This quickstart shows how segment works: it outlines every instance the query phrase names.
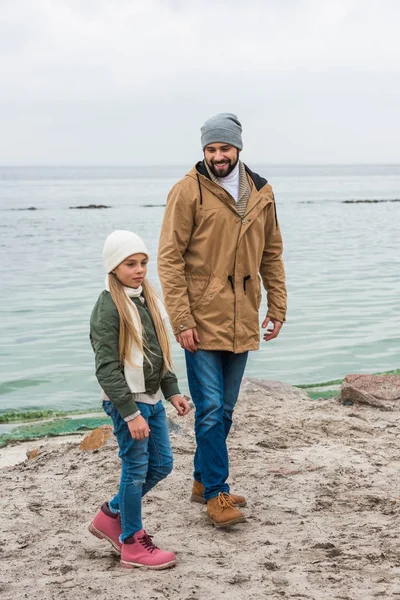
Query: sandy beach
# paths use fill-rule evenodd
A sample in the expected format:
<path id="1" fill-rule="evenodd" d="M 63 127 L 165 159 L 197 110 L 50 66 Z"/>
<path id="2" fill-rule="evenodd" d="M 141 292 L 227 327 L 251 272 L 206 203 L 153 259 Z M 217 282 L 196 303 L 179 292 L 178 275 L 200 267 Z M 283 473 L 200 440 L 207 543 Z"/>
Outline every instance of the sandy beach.
<path id="1" fill-rule="evenodd" d="M 194 443 L 193 432 L 193 413 L 181 420 L 169 409 L 176 469 L 144 501 L 144 523 L 158 545 L 177 552 L 179 563 L 174 569 L 161 572 L 121 569 L 118 558 L 107 544 L 90 535 L 87 526 L 100 505 L 114 493 L 118 484 L 119 466 L 114 438 L 96 452 L 79 450 L 80 436 L 71 436 L 66 440 L 39 440 L 1 450 L 1 564 L 0 597 L 5 600 L 91 599 L 104 600 L 133 598 L 191 600 L 284 598 L 326 600 L 353 600 L 379 598 L 400 598 L 399 487 L 400 453 L 397 442 L 399 413 L 366 406 L 343 406 L 335 400 L 311 401 L 304 392 L 286 385 L 245 379 L 237 408 L 230 443 L 232 489 L 248 497 L 247 522 L 225 530 L 216 530 L 207 519 L 204 507 L 189 502 Z M 39 448 L 38 458 L 25 460 L 26 450 Z"/>

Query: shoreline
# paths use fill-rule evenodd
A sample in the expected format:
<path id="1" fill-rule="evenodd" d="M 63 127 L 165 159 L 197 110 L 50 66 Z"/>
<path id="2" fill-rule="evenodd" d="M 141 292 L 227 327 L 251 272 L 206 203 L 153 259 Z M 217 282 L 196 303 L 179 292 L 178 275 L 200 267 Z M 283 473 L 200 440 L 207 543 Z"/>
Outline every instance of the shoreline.
<path id="1" fill-rule="evenodd" d="M 82 409 L 76 409 L 69 411 L 61 411 L 57 409 L 46 408 L 40 409 L 35 408 L 31 410 L 27 409 L 23 410 L 7 408 L 0 410 L 0 427 L 1 424 L 18 422 L 20 424 L 30 420 L 29 415 L 37 415 L 37 421 L 43 420 L 39 415 L 44 414 L 43 419 L 68 416 L 73 415 L 90 415 L 96 412 L 102 412 L 98 404 L 92 408 Z M 315 390 L 316 393 L 327 389 L 329 390 L 336 391 L 343 381 L 345 376 L 351 373 L 350 372 L 340 379 L 331 380 L 320 382 L 315 382 L 300 384 L 285 383 L 292 387 L 312 392 Z M 400 374 L 400 368 L 370 373 L 364 373 L 360 372 L 357 374 L 388 375 L 393 375 Z M 256 379 L 263 379 L 250 374 L 244 376 Z M 15 416 L 18 417 L 18 421 L 15 421 Z M 355 374 L 352 370 L 351 374 Z"/>
<path id="2" fill-rule="evenodd" d="M 0 454 L 3 448 L 16 444 L 30 441 L 69 435 L 74 435 L 94 429 L 101 425 L 110 423 L 109 419 L 103 412 L 99 406 L 89 410 L 57 411 L 48 410 L 18 411 L 6 410 L 0 413 Z M 339 395 L 341 385 L 344 380 L 331 380 L 331 381 L 309 384 L 299 384 L 291 387 L 305 392 L 312 401 L 319 401 L 334 399 Z M 393 375 L 400 374 L 400 368 L 388 371 L 376 373 L 373 375 Z"/>
<path id="3" fill-rule="evenodd" d="M 2 449 L 15 444 L 48 438 L 64 437 L 67 435 L 79 435 L 94 429 L 102 425 L 110 423 L 110 419 L 102 412 L 97 409 L 92 412 L 73 413 L 72 410 L 70 414 L 52 418 L 47 417 L 41 420 L 30 420 L 18 422 L 13 422 L 0 425 L 0 454 Z"/>

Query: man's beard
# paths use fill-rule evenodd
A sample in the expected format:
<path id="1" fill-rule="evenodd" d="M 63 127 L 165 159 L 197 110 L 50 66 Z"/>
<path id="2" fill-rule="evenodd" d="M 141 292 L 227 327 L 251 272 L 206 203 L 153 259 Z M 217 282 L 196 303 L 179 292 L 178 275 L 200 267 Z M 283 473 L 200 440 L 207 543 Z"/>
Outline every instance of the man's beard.
<path id="1" fill-rule="evenodd" d="M 232 161 L 228 159 L 226 160 L 228 161 L 225 167 L 225 169 L 221 170 L 216 169 L 214 165 L 214 161 L 212 161 L 210 164 L 207 160 L 208 167 L 215 177 L 219 178 L 223 178 L 229 175 L 235 168 L 239 160 L 239 156 L 237 156 L 236 160 Z M 217 163 L 222 162 L 220 161 L 215 161 Z"/>

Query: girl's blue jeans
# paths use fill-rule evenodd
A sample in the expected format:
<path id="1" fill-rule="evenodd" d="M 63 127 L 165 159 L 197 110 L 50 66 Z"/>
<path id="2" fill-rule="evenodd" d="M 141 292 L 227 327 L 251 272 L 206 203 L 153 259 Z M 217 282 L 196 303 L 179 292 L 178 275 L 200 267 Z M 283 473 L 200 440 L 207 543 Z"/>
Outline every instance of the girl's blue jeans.
<path id="1" fill-rule="evenodd" d="M 195 417 L 195 431 L 197 446 L 194 459 L 194 479 L 205 486 L 204 497 L 207 501 L 222 492 L 229 493 L 229 486 L 227 482 L 229 471 L 229 461 L 226 441 L 232 424 L 232 418 L 248 356 L 248 352 L 237 354 L 227 351 L 214 351 L 198 350 L 193 353 L 185 351 L 188 380 L 191 395 L 196 408 Z"/>
<path id="2" fill-rule="evenodd" d="M 122 462 L 122 469 L 120 483 L 118 492 L 109 503 L 112 512 L 120 512 L 122 531 L 120 538 L 121 542 L 143 528 L 141 511 L 142 497 L 161 480 L 171 473 L 173 466 L 173 459 L 164 407 L 161 400 L 155 405 L 150 405 L 138 402 L 137 405 L 142 415 L 146 420 L 151 431 L 149 437 L 143 440 L 136 440 L 132 438 L 128 425 L 110 401 L 103 401 L 103 408 L 107 415 L 111 417 L 114 427 L 114 433 L 117 439 L 119 448 L 119 456 Z"/>

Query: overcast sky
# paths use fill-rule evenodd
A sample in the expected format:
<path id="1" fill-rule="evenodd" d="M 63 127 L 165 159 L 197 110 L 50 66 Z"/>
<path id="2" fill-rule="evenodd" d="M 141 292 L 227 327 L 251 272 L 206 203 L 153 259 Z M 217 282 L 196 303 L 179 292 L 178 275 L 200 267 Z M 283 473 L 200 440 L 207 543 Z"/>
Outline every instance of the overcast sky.
<path id="1" fill-rule="evenodd" d="M 394 0 L 49 0 L 0 0 L 0 164 L 111 164 L 190 164 L 201 157 L 199 128 L 205 119 L 220 111 L 236 112 L 243 124 L 244 158 L 251 163 L 370 163 L 400 162 L 400 2 Z"/>

